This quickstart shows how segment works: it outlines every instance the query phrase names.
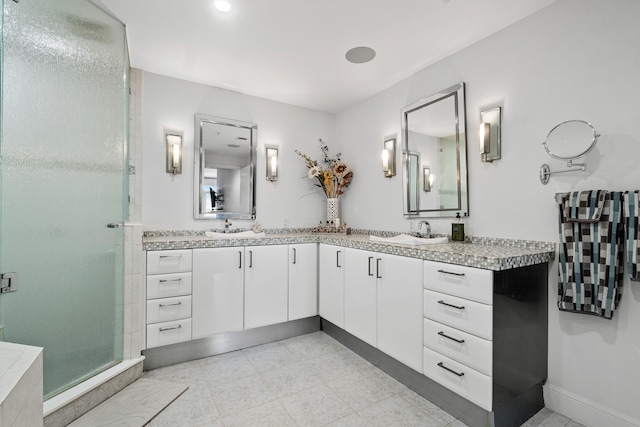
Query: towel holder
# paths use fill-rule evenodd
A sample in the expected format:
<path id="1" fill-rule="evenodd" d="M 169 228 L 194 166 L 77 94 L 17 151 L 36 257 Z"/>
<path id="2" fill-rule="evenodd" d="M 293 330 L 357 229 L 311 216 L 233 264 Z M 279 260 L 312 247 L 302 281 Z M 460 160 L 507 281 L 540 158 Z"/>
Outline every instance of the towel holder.
<path id="1" fill-rule="evenodd" d="M 553 158 L 566 161 L 569 169 L 557 171 L 551 171 L 549 165 L 545 163 L 540 168 L 540 180 L 543 185 L 547 184 L 551 175 L 562 173 L 582 171 L 586 171 L 587 167 L 586 163 L 575 163 L 574 161 L 579 158 L 587 155 L 595 146 L 600 135 L 590 123 L 582 120 L 569 120 L 556 125 L 548 134 L 545 140 L 542 144 L 548 154 Z"/>

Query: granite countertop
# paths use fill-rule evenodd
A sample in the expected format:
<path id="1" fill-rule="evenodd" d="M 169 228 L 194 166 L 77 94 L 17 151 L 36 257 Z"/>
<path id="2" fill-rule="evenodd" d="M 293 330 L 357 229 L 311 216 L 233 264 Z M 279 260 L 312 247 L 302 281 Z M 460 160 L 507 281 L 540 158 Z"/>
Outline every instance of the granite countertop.
<path id="1" fill-rule="evenodd" d="M 292 244 L 301 243 L 320 243 L 359 249 L 446 263 L 498 271 L 548 262 L 555 258 L 556 243 L 489 238 L 473 238 L 471 242 L 452 242 L 422 246 L 417 246 L 371 241 L 370 235 L 365 233 L 346 234 L 332 233 L 316 233 L 303 231 L 299 232 L 269 232 L 262 238 L 215 239 L 207 237 L 200 233 L 194 232 L 173 233 L 169 232 L 145 232 L 143 239 L 143 251 L 248 246 Z"/>

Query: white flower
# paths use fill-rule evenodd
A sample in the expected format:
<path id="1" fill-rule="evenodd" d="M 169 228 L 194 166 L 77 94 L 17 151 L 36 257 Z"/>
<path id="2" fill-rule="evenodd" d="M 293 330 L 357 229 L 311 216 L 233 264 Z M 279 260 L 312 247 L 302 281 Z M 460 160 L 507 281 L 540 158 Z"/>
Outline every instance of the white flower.
<path id="1" fill-rule="evenodd" d="M 308 169 L 308 177 L 312 179 L 317 177 L 322 174 L 322 169 L 318 166 L 313 166 Z"/>

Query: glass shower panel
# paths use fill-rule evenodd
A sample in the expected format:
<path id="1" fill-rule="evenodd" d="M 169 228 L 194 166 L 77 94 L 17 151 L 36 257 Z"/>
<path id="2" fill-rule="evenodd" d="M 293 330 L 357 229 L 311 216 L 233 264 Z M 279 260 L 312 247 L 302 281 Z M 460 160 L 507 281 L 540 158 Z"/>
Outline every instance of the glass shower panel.
<path id="1" fill-rule="evenodd" d="M 123 227 L 111 228 L 107 224 L 121 225 L 124 220 L 125 204 L 125 173 L 128 72 L 124 26 L 85 0 L 33 0 L 17 2 L 5 0 L 3 5 L 2 64 L 1 204 L 0 265 L 2 272 L 18 272 L 19 291 L 0 295 L 0 322 L 4 327 L 4 340 L 44 347 L 44 394 L 47 399 L 122 360 L 123 306 Z"/>

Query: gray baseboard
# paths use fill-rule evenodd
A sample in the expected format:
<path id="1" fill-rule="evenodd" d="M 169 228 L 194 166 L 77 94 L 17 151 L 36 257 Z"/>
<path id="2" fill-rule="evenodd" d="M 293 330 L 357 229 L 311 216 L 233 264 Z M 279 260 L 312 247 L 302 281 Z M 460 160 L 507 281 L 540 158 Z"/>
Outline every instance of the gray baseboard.
<path id="1" fill-rule="evenodd" d="M 425 376 L 421 373 L 412 369 L 322 318 L 321 327 L 324 332 L 371 363 L 378 368 L 439 407 L 471 427 L 514 427 L 519 426 L 545 406 L 542 396 L 542 383 L 538 384 L 526 392 L 507 402 L 503 402 L 492 412 L 487 411 Z"/>
<path id="2" fill-rule="evenodd" d="M 320 320 L 319 316 L 306 318 L 242 331 L 224 333 L 200 339 L 159 347 L 147 349 L 142 352 L 145 357 L 144 364 L 145 371 L 229 352 L 314 332 L 320 330 Z"/>

